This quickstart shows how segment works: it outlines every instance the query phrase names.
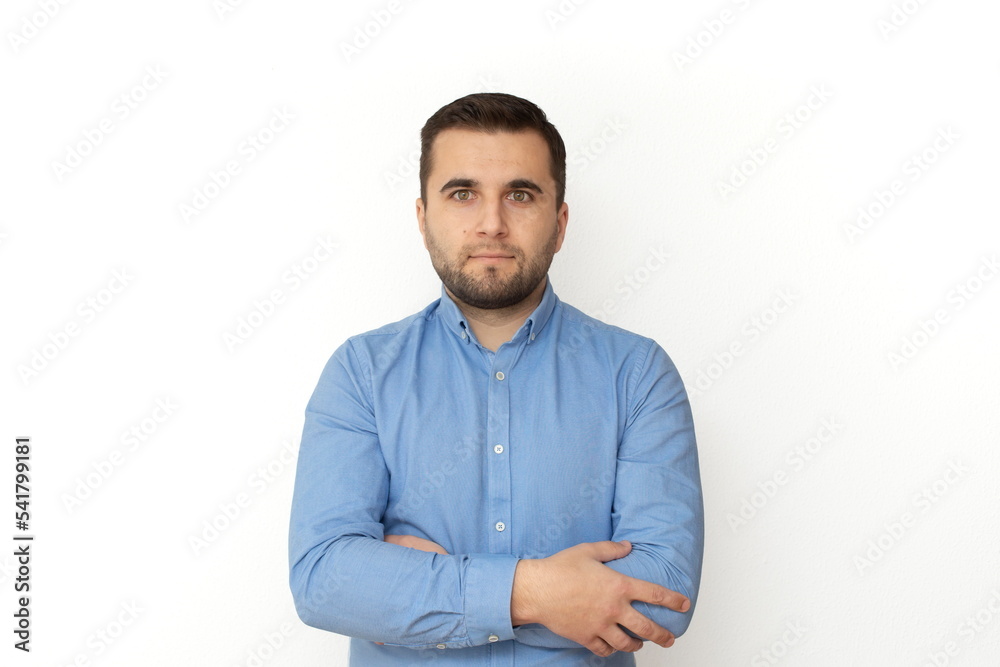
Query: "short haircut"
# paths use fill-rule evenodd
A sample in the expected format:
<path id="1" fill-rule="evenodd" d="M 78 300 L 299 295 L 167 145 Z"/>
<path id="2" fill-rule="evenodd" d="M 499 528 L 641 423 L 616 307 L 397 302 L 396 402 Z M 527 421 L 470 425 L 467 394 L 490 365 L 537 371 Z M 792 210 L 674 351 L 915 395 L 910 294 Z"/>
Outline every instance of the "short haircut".
<path id="1" fill-rule="evenodd" d="M 432 169 L 432 148 L 434 140 L 442 130 L 457 128 L 492 133 L 531 130 L 537 131 L 547 143 L 550 155 L 550 172 L 556 184 L 556 210 L 560 208 L 564 200 L 566 179 L 566 149 L 562 138 L 555 126 L 549 122 L 543 110 L 528 100 L 505 93 L 474 93 L 458 99 L 442 107 L 427 120 L 421 131 L 421 152 L 419 173 L 421 198 L 427 203 L 426 190 L 427 180 Z"/>

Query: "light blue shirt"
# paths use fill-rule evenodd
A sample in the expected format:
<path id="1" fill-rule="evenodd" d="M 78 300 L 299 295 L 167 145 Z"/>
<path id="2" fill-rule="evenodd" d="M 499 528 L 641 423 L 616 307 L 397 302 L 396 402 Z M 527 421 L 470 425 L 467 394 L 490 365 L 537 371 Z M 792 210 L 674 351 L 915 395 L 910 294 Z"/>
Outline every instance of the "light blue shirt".
<path id="1" fill-rule="evenodd" d="M 635 665 L 633 654 L 617 653 L 605 659 L 537 624 L 511 627 L 510 604 L 515 567 L 519 558 L 542 558 L 582 542 L 629 540 L 633 546 L 628 556 L 606 563 L 613 570 L 684 593 L 693 604 L 686 614 L 636 601 L 636 609 L 679 636 L 686 630 L 697 599 L 703 554 L 704 520 L 698 459 L 689 400 L 674 364 L 656 341 L 601 322 L 558 299 L 548 279 L 542 300 L 509 342 L 492 352 L 478 342 L 459 308 L 446 292 L 416 315 L 348 339 L 332 354 L 307 405 L 290 520 L 290 584 L 298 614 L 305 624 L 351 637 L 351 665 L 369 666 L 426 664 L 475 666 L 592 665 Z M 439 543 L 450 555 L 430 553 L 383 542 L 385 534 L 409 534 Z"/>

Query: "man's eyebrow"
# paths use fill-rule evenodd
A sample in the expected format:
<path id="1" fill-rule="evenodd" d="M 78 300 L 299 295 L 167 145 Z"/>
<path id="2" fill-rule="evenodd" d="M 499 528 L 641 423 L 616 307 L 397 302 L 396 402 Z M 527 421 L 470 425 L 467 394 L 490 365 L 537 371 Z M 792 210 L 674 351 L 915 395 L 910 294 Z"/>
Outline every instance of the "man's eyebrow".
<path id="1" fill-rule="evenodd" d="M 532 190 L 540 194 L 545 194 L 541 187 L 534 182 L 528 179 L 516 179 L 506 183 L 508 189 Z"/>
<path id="2" fill-rule="evenodd" d="M 443 193 L 447 190 L 454 188 L 473 188 L 481 185 L 478 180 L 466 178 L 453 178 L 445 183 L 439 192 Z M 528 179 L 513 179 L 504 185 L 508 189 L 532 190 L 540 194 L 544 194 L 543 189 L 533 181 Z"/>
<path id="3" fill-rule="evenodd" d="M 471 188 L 479 185 L 478 181 L 474 179 L 464 178 L 453 178 L 445 183 L 439 192 L 443 193 L 447 190 L 453 188 Z"/>

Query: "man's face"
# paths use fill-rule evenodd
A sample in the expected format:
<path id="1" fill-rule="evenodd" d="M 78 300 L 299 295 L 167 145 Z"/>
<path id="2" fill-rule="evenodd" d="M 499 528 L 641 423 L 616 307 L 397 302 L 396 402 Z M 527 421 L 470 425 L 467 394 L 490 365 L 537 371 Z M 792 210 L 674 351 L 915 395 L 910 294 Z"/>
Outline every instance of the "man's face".
<path id="1" fill-rule="evenodd" d="M 518 304 L 530 295 L 545 277 L 555 253 L 560 249 L 568 220 L 568 207 L 564 202 L 557 211 L 555 203 L 556 184 L 550 173 L 550 157 L 545 139 L 535 131 L 489 133 L 460 129 L 447 129 L 438 134 L 432 145 L 432 168 L 426 183 L 427 201 L 417 199 L 417 214 L 420 230 L 435 270 L 450 293 L 466 304 L 481 309 L 498 309 Z"/>

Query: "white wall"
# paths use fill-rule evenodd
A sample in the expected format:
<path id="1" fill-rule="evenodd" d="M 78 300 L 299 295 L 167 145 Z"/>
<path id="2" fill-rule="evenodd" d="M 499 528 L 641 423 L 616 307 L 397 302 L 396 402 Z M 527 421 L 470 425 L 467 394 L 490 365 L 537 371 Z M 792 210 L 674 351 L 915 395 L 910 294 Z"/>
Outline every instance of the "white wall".
<path id="1" fill-rule="evenodd" d="M 16 664 L 197 665 L 285 665 L 346 664 L 347 640 L 299 624 L 286 585 L 287 518 L 302 411 L 328 354 L 347 336 L 411 314 L 438 296 L 439 284 L 421 245 L 414 218 L 415 172 L 390 185 L 417 147 L 418 128 L 436 108 L 470 91 L 497 90 L 525 96 L 545 108 L 570 147 L 570 227 L 550 275 L 562 300 L 659 341 L 676 362 L 692 393 L 706 497 L 707 550 L 701 598 L 691 630 L 669 651 L 651 645 L 638 654 L 641 665 L 993 665 L 1000 655 L 997 327 L 1000 281 L 984 263 L 998 259 L 996 3 L 719 1 L 706 3 L 514 2 L 400 1 L 398 14 L 350 60 L 341 50 L 385 3 L 235 2 L 138 3 L 108 0 L 60 5 L 51 19 L 31 0 L 4 5 L 0 253 L 4 475 L 13 476 L 13 438 L 32 436 L 33 651 Z M 223 337 L 276 289 L 284 299 L 246 341 L 230 350 Z M 188 221 L 181 211 L 231 159 L 241 171 Z M 253 159 L 241 143 L 267 126 L 277 108 L 294 116 Z M 303 283 L 284 274 L 317 251 L 317 238 L 338 246 Z M 60 174 L 53 163 L 98 130 L 103 137 L 78 166 Z M 0 558 L 5 615 L 13 612 L 12 546 Z M 860 206 L 878 211 L 878 197 L 894 200 L 864 229 L 854 228 Z M 36 376 L 21 377 L 36 350 L 52 356 Z M 729 194 L 719 188 L 741 167 L 754 172 Z M 670 255 L 665 266 L 646 272 L 653 250 Z M 771 148 L 762 167 L 744 162 L 764 146 Z M 909 161 L 925 152 L 935 161 L 922 170 Z M 142 441 L 122 439 L 132 427 L 148 430 Z M 110 299 L 99 314 L 88 309 L 89 298 Z M 156 411 L 157 401 L 173 402 L 172 415 Z M 905 339 L 919 348 L 901 361 Z"/>

